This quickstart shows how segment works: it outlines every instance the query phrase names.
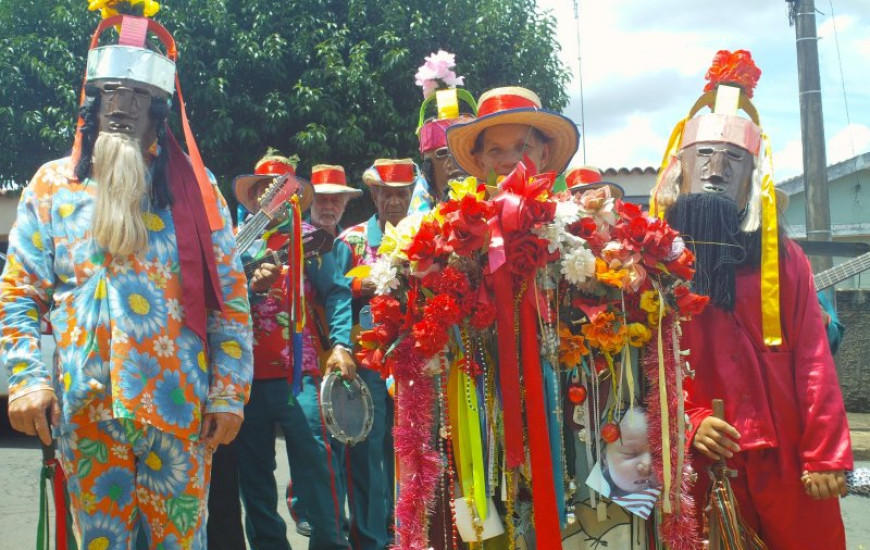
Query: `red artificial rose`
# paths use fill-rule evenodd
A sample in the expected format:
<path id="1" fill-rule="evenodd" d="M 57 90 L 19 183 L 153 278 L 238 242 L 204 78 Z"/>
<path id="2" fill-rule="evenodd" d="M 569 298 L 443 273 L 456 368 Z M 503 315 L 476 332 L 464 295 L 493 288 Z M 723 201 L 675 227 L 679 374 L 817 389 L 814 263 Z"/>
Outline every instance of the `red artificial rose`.
<path id="1" fill-rule="evenodd" d="M 568 232 L 587 241 L 590 248 L 595 254 L 599 253 L 605 242 L 598 230 L 597 224 L 593 218 L 588 216 L 580 219 L 567 227 Z"/>
<path id="2" fill-rule="evenodd" d="M 526 230 L 539 227 L 543 225 L 551 223 L 555 217 L 556 205 L 555 201 L 547 199 L 543 200 L 535 198 L 536 199 L 526 199 L 524 202 L 524 207 L 523 211 L 525 220 L 523 224 Z"/>
<path id="3" fill-rule="evenodd" d="M 448 294 L 438 294 L 428 299 L 426 303 L 423 307 L 424 319 L 428 318 L 436 322 L 445 327 L 458 323 L 460 316 L 459 304 L 455 298 Z"/>
<path id="4" fill-rule="evenodd" d="M 648 221 L 648 231 L 644 238 L 641 252 L 643 263 L 649 267 L 654 267 L 671 254 L 672 247 L 674 240 L 679 234 L 669 225 L 665 221 L 658 218 L 653 218 Z"/>
<path id="5" fill-rule="evenodd" d="M 548 247 L 548 241 L 540 238 L 532 234 L 524 234 L 511 239 L 507 242 L 505 247 L 506 253 L 506 263 L 512 273 L 520 277 L 526 277 L 533 276 L 537 269 L 546 265 L 549 256 Z"/>
<path id="6" fill-rule="evenodd" d="M 379 347 L 384 348 L 389 348 L 395 341 L 398 335 L 398 324 L 389 323 L 375 325 L 371 330 L 371 331 Z"/>
<path id="7" fill-rule="evenodd" d="M 458 201 L 451 201 L 441 209 L 445 220 L 442 229 L 445 238 L 456 254 L 463 256 L 468 256 L 484 247 L 489 236 L 489 232 L 487 220 L 492 214 L 494 209 L 490 203 L 478 200 L 473 196 L 467 195 Z"/>
<path id="8" fill-rule="evenodd" d="M 679 285 L 674 289 L 674 293 L 676 300 L 677 308 L 682 315 L 689 316 L 700 314 L 705 308 L 709 302 L 709 296 L 702 296 L 691 292 L 687 286 L 683 285 Z"/>
<path id="9" fill-rule="evenodd" d="M 422 223 L 418 231 L 410 244 L 404 250 L 410 260 L 418 262 L 417 267 L 417 271 L 425 271 L 429 269 L 435 261 L 446 256 L 451 252 L 451 248 L 447 243 L 441 233 L 441 228 L 437 221 L 433 220 L 427 220 Z"/>
<path id="10" fill-rule="evenodd" d="M 695 257 L 692 251 L 687 246 L 677 258 L 665 264 L 665 266 L 670 273 L 676 277 L 688 281 L 692 279 L 695 273 L 694 266 Z"/>
<path id="11" fill-rule="evenodd" d="M 404 318 L 399 301 L 389 296 L 383 296 L 379 295 L 372 298 L 370 302 L 373 323 L 378 324 L 386 323 L 396 325 L 400 325 Z"/>
<path id="12" fill-rule="evenodd" d="M 412 326 L 412 335 L 415 341 L 415 348 L 419 350 L 427 358 L 433 356 L 442 350 L 447 343 L 448 339 L 448 335 L 447 328 L 426 316 L 425 318 Z"/>
<path id="13" fill-rule="evenodd" d="M 384 361 L 384 350 L 380 349 L 381 348 L 368 349 L 363 348 L 362 350 L 356 352 L 357 359 L 361 365 L 367 368 L 383 373 L 388 369 Z"/>
<path id="14" fill-rule="evenodd" d="M 476 329 L 485 329 L 491 326 L 495 322 L 496 316 L 496 309 L 491 303 L 477 302 L 471 315 L 469 322 L 472 327 Z"/>
<path id="15" fill-rule="evenodd" d="M 644 215 L 641 206 L 629 202 L 625 202 L 618 198 L 615 203 L 615 209 L 621 218 L 628 220 Z"/>
<path id="16" fill-rule="evenodd" d="M 458 298 L 465 296 L 470 291 L 470 283 L 467 276 L 462 272 L 449 266 L 440 271 L 428 274 L 423 278 L 422 283 L 424 287 L 429 289 L 438 294 L 444 293 L 448 293 Z"/>

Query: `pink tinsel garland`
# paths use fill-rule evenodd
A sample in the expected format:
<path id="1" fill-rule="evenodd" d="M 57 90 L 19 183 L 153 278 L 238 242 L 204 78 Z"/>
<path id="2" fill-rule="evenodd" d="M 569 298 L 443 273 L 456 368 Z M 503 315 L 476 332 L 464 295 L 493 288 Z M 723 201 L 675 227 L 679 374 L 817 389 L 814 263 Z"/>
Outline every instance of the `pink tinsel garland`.
<path id="1" fill-rule="evenodd" d="M 425 372 L 426 361 L 415 348 L 413 338 L 405 338 L 392 355 L 395 359 L 390 363 L 397 386 L 397 424 L 394 428 L 394 438 L 400 484 L 400 491 L 396 509 L 396 544 L 392 547 L 404 550 L 425 550 L 429 548 L 425 519 L 434 501 L 435 490 L 440 475 L 441 465 L 438 453 L 432 449 L 431 442 L 436 393 L 433 378 Z"/>
<path id="2" fill-rule="evenodd" d="M 670 445 L 672 476 L 673 481 L 672 494 L 679 494 L 680 501 L 673 507 L 673 513 L 663 514 L 660 529 L 661 539 L 670 550 L 693 550 L 702 547 L 696 529 L 695 510 L 691 490 L 692 485 L 689 473 L 691 472 L 690 455 L 686 453 L 683 464 L 682 476 L 677 473 L 678 453 L 686 451 L 679 448 L 679 437 L 678 428 L 683 424 L 677 421 L 677 392 L 683 389 L 676 387 L 676 368 L 682 368 L 675 364 L 673 349 L 673 315 L 663 318 L 661 328 L 664 347 L 665 378 L 668 385 L 667 390 L 670 424 L 667 428 L 670 432 Z M 649 439 L 653 457 L 653 469 L 659 480 L 663 479 L 662 442 L 662 419 L 659 392 L 659 358 L 655 334 L 647 346 L 644 361 L 644 368 L 649 387 L 646 400 Z"/>

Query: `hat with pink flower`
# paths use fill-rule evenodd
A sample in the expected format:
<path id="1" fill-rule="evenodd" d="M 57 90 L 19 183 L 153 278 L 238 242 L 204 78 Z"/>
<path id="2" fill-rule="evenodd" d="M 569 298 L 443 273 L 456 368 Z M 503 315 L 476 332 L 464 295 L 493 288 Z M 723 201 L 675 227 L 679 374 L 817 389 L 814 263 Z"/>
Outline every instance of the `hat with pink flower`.
<path id="1" fill-rule="evenodd" d="M 476 104 L 472 95 L 467 91 L 459 87 L 464 84 L 464 77 L 456 75 L 453 69 L 455 65 L 455 54 L 440 50 L 427 56 L 415 75 L 416 85 L 421 86 L 425 100 L 421 106 L 417 131 L 420 143 L 420 153 L 426 153 L 447 146 L 446 131 L 452 124 L 469 122 L 475 118 Z M 437 114 L 433 117 L 426 118 L 427 109 L 433 105 L 437 108 Z M 460 111 L 460 100 L 470 108 L 470 113 Z"/>

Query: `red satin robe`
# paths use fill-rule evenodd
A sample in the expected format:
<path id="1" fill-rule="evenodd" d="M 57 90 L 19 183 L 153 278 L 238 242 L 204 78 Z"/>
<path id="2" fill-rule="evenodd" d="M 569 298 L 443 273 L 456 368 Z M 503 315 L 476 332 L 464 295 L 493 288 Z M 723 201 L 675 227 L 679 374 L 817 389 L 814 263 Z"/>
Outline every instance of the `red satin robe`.
<path id="1" fill-rule="evenodd" d="M 683 327 L 682 348 L 690 350 L 689 364 L 696 372 L 693 380 L 687 380 L 687 413 L 690 423 L 689 442 L 701 421 L 711 414 L 710 400 L 721 397 L 725 404 L 725 418 L 740 434 L 741 451 L 728 464 L 740 473 L 731 483 L 745 519 L 762 537 L 771 549 L 845 548 L 845 536 L 837 498 L 817 501 L 806 495 L 800 480 L 803 471 L 851 470 L 853 463 L 847 420 L 835 368 L 826 337 L 809 263 L 801 249 L 791 240 L 785 242 L 786 253 L 780 255 L 780 298 L 783 344 L 774 348 L 763 345 L 759 270 L 738 269 L 735 310 L 731 313 L 712 306 Z M 699 503 L 705 502 L 709 481 L 706 469 L 710 461 L 693 449 L 698 479 L 696 494 Z"/>

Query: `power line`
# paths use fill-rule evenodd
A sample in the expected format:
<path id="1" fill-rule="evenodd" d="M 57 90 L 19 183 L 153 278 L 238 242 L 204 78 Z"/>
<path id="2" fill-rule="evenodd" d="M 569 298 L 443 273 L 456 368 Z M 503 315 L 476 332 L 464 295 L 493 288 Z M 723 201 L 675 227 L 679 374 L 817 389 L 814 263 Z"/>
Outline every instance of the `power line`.
<path id="1" fill-rule="evenodd" d="M 580 124 L 581 132 L 580 130 L 581 145 L 583 164 L 586 164 L 586 139 L 585 116 L 584 94 L 583 90 L 582 67 L 581 38 L 579 10 L 579 0 L 573 0 L 574 13 L 576 24 L 577 50 L 578 76 L 578 80 L 580 92 L 580 117 L 581 119 Z"/>

